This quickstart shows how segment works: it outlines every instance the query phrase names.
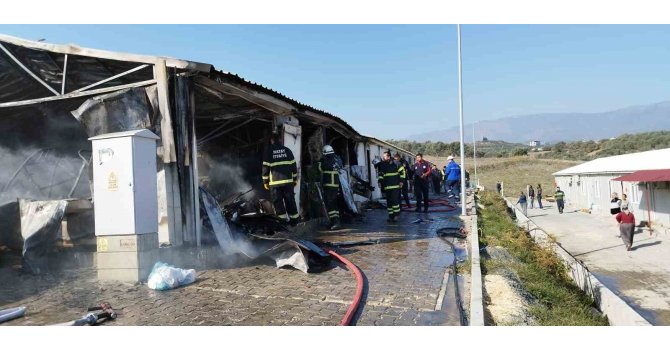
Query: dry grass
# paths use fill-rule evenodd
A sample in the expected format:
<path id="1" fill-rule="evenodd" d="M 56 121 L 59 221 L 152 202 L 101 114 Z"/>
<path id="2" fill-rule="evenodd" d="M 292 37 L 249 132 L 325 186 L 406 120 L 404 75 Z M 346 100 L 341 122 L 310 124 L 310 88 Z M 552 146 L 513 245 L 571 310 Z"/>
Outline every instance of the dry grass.
<path id="1" fill-rule="evenodd" d="M 539 159 L 527 156 L 521 157 L 499 158 L 477 158 L 477 175 L 479 178 L 479 183 L 487 189 L 495 191 L 496 181 L 501 181 L 504 185 L 506 196 L 517 196 L 520 190 L 526 192 L 526 186 L 532 184 L 534 188 L 539 184 L 542 184 L 545 196 L 553 193 L 554 182 L 553 173 L 561 170 L 582 163 L 577 161 L 572 161 L 552 159 Z M 470 174 L 471 181 L 475 180 L 473 162 L 472 158 L 466 158 L 466 168 Z M 446 158 L 426 156 L 429 161 L 441 165 L 446 164 Z"/>
<path id="2" fill-rule="evenodd" d="M 515 224 L 507 212 L 507 208 L 503 200 L 496 194 L 489 191 L 484 191 L 480 199 L 485 208 L 479 212 L 479 226 L 482 230 L 481 242 L 483 246 L 501 246 L 516 258 L 517 262 L 509 262 L 507 267 L 516 272 L 523 285 L 524 289 L 534 297 L 538 302 L 529 309 L 530 314 L 541 325 L 607 325 L 607 319 L 592 313 L 593 301 L 570 281 L 564 265 L 554 252 L 536 245 L 530 236 Z M 486 270 L 490 269 L 496 263 L 484 259 L 483 264 Z"/>

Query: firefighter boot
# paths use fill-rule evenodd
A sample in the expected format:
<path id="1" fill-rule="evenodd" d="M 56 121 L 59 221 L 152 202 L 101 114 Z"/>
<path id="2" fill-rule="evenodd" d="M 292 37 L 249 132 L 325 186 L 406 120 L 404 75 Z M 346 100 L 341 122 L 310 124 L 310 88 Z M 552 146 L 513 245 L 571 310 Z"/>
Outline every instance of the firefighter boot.
<path id="1" fill-rule="evenodd" d="M 332 225 L 330 226 L 330 230 L 336 230 L 340 228 L 340 222 L 339 218 L 334 218 L 332 221 Z"/>

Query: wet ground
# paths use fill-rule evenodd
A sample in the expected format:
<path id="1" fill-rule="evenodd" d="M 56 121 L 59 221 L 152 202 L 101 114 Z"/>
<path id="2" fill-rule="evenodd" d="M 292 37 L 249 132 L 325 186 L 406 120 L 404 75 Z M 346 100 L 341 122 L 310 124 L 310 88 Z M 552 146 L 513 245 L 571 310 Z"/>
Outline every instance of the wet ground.
<path id="1" fill-rule="evenodd" d="M 558 240 L 562 246 L 578 259 L 584 262 L 600 281 L 625 301 L 653 325 L 670 325 L 670 247 L 667 235 L 663 234 L 650 235 L 644 232 L 637 232 L 634 236 L 633 250 L 627 252 L 621 239 L 617 237 L 618 227 L 613 217 L 605 217 L 580 212 L 571 207 L 567 207 L 563 214 L 558 214 L 554 203 L 550 203 L 543 209 L 528 209 L 529 218 Z"/>
<path id="2" fill-rule="evenodd" d="M 165 292 L 153 291 L 143 284 L 135 285 L 97 281 L 95 269 L 64 270 L 60 273 L 37 276 L 21 275 L 11 267 L 0 267 L 0 309 L 27 305 L 26 316 L 2 325 L 48 325 L 78 318 L 86 313 L 86 308 L 102 301 L 110 302 L 120 316 L 108 325 L 337 325 L 345 313 L 355 292 L 356 284 L 352 275 L 343 265 L 334 262 L 320 272 L 307 274 L 291 269 L 279 269 L 269 265 L 261 265 L 230 268 L 211 268 L 198 271 L 198 279 L 194 284 Z M 375 240 L 377 244 L 353 245 L 337 248 L 338 252 L 357 265 L 364 272 L 366 283 L 362 304 L 354 318 L 355 325 L 460 325 L 468 320 L 463 310 L 468 310 L 467 301 L 455 296 L 469 296 L 467 278 L 456 277 L 451 273 L 454 251 L 461 259 L 465 259 L 465 242 L 454 238 L 438 237 L 437 229 L 445 227 L 458 228 L 463 224 L 459 218 L 460 210 L 444 213 L 428 213 L 402 212 L 399 223 L 387 224 L 385 208 L 366 211 L 363 222 L 346 224 L 342 230 L 316 232 L 305 237 L 318 241 L 336 243 Z"/>

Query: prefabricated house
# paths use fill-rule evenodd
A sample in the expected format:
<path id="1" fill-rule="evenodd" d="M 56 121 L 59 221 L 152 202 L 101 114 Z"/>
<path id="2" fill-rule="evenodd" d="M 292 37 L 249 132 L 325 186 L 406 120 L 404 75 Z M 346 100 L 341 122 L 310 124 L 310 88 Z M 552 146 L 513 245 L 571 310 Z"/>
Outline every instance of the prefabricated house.
<path id="1" fill-rule="evenodd" d="M 347 169 L 354 170 L 375 185 L 377 176 L 372 161 L 384 151 L 399 152 L 411 162 L 414 155 L 393 145 L 361 134 L 341 118 L 290 98 L 280 93 L 231 73 L 218 70 L 209 64 L 165 57 L 138 55 L 31 41 L 0 34 L 0 136 L 0 160 L 4 166 L 0 173 L 0 216 L 4 204 L 22 198 L 33 200 L 80 200 L 77 213 L 66 217 L 69 232 L 92 230 L 92 216 L 84 212 L 93 210 L 92 196 L 91 145 L 89 139 L 104 134 L 147 129 L 158 135 L 156 156 L 157 172 L 159 241 L 172 245 L 201 245 L 201 222 L 198 195 L 200 185 L 221 197 L 253 189 L 263 194 L 261 175 L 262 157 L 269 135 L 274 132 L 282 135 L 284 144 L 294 152 L 300 173 L 300 183 L 296 188 L 296 200 L 304 213 L 304 181 L 315 181 L 312 165 L 319 161 L 323 144 L 330 144 L 342 158 Z M 378 190 L 359 200 L 373 200 L 382 197 Z"/>
<path id="2" fill-rule="evenodd" d="M 630 209 L 636 214 L 636 220 L 650 222 L 653 229 L 665 230 L 670 228 L 670 175 L 670 148 L 601 158 L 559 171 L 553 174 L 557 185 L 565 192 L 566 203 L 580 209 L 588 209 L 592 214 L 597 215 L 609 216 L 611 195 L 615 191 L 621 199 L 622 194 L 627 194 Z"/>

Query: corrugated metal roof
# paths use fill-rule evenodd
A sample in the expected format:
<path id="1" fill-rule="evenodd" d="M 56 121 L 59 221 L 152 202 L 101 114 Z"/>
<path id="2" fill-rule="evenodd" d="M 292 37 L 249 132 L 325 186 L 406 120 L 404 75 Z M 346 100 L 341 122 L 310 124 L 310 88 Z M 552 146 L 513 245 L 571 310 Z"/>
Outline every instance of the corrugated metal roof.
<path id="1" fill-rule="evenodd" d="M 650 170 L 670 168 L 670 148 L 643 152 L 633 153 L 615 156 L 600 158 L 572 167 L 559 171 L 553 174 L 555 176 L 562 176 L 586 174 L 611 173 L 631 173 L 642 170 Z"/>
<path id="2" fill-rule="evenodd" d="M 658 169 L 656 170 L 642 170 L 613 179 L 612 181 L 635 182 L 670 182 L 670 169 Z"/>
<path id="3" fill-rule="evenodd" d="M 355 130 L 352 126 L 342 119 L 326 111 L 322 110 L 316 108 L 293 99 L 279 92 L 264 86 L 258 83 L 250 81 L 236 74 L 222 71 L 218 71 L 212 68 L 210 75 L 214 75 L 221 79 L 247 87 L 266 94 L 284 101 L 292 105 L 297 107 L 299 111 L 303 111 L 307 110 L 333 119 L 338 123 L 342 125 L 357 136 L 362 137 L 364 136 Z"/>

